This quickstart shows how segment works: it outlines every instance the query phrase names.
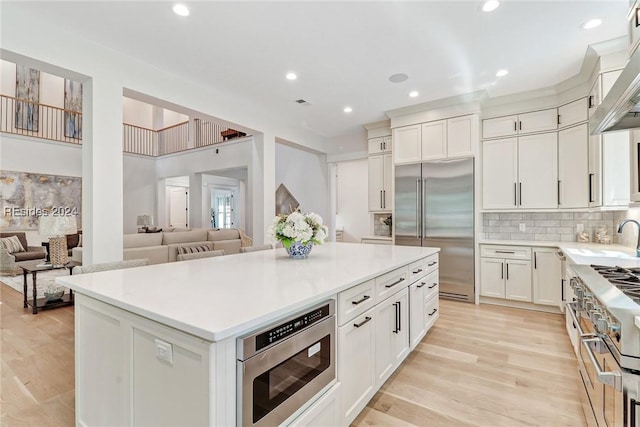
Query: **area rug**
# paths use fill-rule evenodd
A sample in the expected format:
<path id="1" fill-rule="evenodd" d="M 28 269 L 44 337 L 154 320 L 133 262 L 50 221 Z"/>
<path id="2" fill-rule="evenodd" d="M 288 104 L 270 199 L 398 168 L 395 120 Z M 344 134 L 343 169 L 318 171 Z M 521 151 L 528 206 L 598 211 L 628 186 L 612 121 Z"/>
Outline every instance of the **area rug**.
<path id="1" fill-rule="evenodd" d="M 69 270 L 65 268 L 55 270 L 38 272 L 37 275 L 37 297 L 44 297 L 44 290 L 51 285 L 58 287 L 61 287 L 55 283 L 55 277 L 65 276 L 69 276 Z M 0 282 L 1 282 L 16 290 L 22 294 L 23 292 L 23 274 L 18 274 L 15 276 L 0 276 Z M 31 297 L 33 290 L 32 274 L 27 274 L 27 282 L 28 296 Z"/>

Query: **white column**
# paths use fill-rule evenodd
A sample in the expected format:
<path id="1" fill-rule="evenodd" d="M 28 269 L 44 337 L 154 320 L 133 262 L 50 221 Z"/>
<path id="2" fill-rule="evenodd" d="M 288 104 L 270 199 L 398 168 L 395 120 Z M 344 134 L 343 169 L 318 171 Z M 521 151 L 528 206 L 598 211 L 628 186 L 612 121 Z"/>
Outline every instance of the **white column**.
<path id="1" fill-rule="evenodd" d="M 203 222 L 202 211 L 203 198 L 202 173 L 196 173 L 189 176 L 189 198 L 188 202 L 189 206 L 189 226 L 195 228 L 209 228 L 206 223 Z"/>
<path id="2" fill-rule="evenodd" d="M 328 241 L 335 241 L 336 220 L 337 208 L 337 179 L 338 167 L 336 163 L 328 163 L 328 186 L 329 190 L 328 194 L 329 200 L 327 217 L 325 220 L 325 224 L 329 229 L 329 236 Z"/>
<path id="3" fill-rule="evenodd" d="M 123 260 L 123 168 L 122 135 L 123 89 L 120 84 L 103 77 L 95 77 L 83 83 L 83 129 L 82 160 L 83 182 L 82 186 L 83 232 L 83 261 L 84 265 Z"/>
<path id="4" fill-rule="evenodd" d="M 254 137 L 252 159 L 252 167 L 249 172 L 252 191 L 253 213 L 253 225 L 252 236 L 255 245 L 265 244 L 266 240 L 266 233 L 268 228 L 272 223 L 275 213 L 275 136 L 271 134 L 259 134 Z"/>

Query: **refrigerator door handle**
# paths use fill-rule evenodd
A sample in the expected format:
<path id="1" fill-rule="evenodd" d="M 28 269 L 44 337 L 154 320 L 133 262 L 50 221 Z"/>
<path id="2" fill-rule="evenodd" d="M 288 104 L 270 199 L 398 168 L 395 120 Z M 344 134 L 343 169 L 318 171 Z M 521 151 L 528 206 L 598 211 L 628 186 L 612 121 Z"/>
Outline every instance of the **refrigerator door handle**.
<path id="1" fill-rule="evenodd" d="M 417 239 L 422 237 L 420 233 L 420 204 L 421 206 L 420 196 L 421 192 L 420 191 L 420 179 L 416 179 L 416 208 L 415 212 L 416 218 L 416 235 Z"/>

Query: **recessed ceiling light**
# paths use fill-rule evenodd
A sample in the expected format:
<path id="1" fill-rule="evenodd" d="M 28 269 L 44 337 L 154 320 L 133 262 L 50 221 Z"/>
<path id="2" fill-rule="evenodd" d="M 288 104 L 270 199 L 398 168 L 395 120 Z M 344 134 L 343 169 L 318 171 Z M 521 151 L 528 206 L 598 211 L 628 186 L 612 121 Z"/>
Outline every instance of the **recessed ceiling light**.
<path id="1" fill-rule="evenodd" d="M 353 107 L 347 106 L 345 107 L 344 107 L 343 111 L 346 113 L 351 113 L 353 111 L 352 108 Z"/>
<path id="2" fill-rule="evenodd" d="M 581 27 L 584 29 L 592 29 L 597 27 L 602 24 L 602 19 L 596 18 L 583 23 Z"/>
<path id="3" fill-rule="evenodd" d="M 173 10 L 177 15 L 182 16 L 189 16 L 190 12 L 186 5 L 182 4 L 177 4 L 173 6 Z"/>
<path id="4" fill-rule="evenodd" d="M 393 82 L 394 83 L 398 83 L 406 81 L 408 79 L 408 75 L 403 73 L 396 73 L 398 74 L 394 74 L 389 77 L 389 81 Z"/>
<path id="5" fill-rule="evenodd" d="M 417 97 L 419 94 L 419 92 L 414 90 L 409 93 L 409 96 L 413 98 Z"/>
<path id="6" fill-rule="evenodd" d="M 485 12 L 490 12 L 498 8 L 500 4 L 501 3 L 497 0 L 488 0 L 483 3 L 482 10 Z"/>
<path id="7" fill-rule="evenodd" d="M 289 80 L 295 80 L 297 79 L 297 75 L 296 74 L 292 72 L 288 72 L 286 75 L 286 78 Z"/>
<path id="8" fill-rule="evenodd" d="M 502 70 L 497 71 L 496 76 L 498 77 L 502 77 L 507 75 L 508 74 L 508 70 L 504 69 L 500 69 Z"/>

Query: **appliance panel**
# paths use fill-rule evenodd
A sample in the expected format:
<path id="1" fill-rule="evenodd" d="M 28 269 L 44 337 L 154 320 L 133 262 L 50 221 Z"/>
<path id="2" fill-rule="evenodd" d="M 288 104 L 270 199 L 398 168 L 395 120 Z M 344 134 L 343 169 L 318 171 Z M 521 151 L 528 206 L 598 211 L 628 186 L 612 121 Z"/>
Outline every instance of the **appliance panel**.
<path id="1" fill-rule="evenodd" d="M 440 247 L 441 251 L 439 255 L 439 290 L 441 296 L 463 301 L 474 302 L 474 242 L 472 238 L 426 238 L 422 240 L 422 246 L 429 247 Z"/>
<path id="2" fill-rule="evenodd" d="M 420 246 L 421 228 L 420 222 L 421 212 L 421 164 L 397 166 L 395 169 L 395 202 L 394 222 L 396 241 L 396 245 L 416 246 Z"/>

